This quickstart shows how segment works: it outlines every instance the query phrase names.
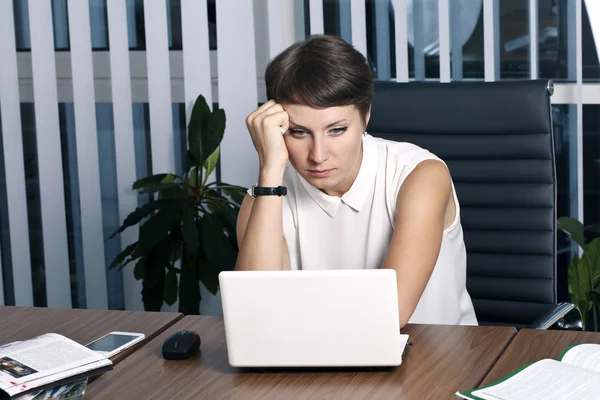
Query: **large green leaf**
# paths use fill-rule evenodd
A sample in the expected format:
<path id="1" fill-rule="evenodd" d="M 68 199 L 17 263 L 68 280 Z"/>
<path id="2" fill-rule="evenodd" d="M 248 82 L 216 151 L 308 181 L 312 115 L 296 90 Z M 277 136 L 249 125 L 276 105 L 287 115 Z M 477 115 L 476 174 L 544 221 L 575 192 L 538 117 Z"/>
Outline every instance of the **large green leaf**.
<path id="1" fill-rule="evenodd" d="M 199 95 L 196 100 L 193 107 L 188 126 L 188 141 L 189 155 L 193 158 L 197 165 L 203 165 L 206 156 L 203 155 L 207 153 L 203 149 L 203 141 L 202 137 L 203 133 L 206 129 L 207 122 L 211 114 L 209 106 L 204 96 Z"/>
<path id="2" fill-rule="evenodd" d="M 167 235 L 160 240 L 151 250 L 145 258 L 144 268 L 145 272 L 144 282 L 153 287 L 157 282 L 157 277 L 164 276 L 166 272 L 167 267 L 169 267 L 171 263 L 170 255 L 172 246 L 176 245 L 172 241 L 171 237 Z M 154 273 L 156 271 L 163 271 L 163 273 L 158 275 Z"/>
<path id="3" fill-rule="evenodd" d="M 590 295 L 590 299 L 591 299 L 598 304 L 600 304 L 600 286 L 597 286 L 591 290 Z"/>
<path id="4" fill-rule="evenodd" d="M 584 228 L 583 224 L 577 220 L 573 218 L 567 217 L 559 217 L 558 220 L 558 229 L 564 232 L 582 248 L 585 248 Z"/>
<path id="5" fill-rule="evenodd" d="M 145 257 L 139 258 L 134 267 L 134 277 L 136 280 L 140 280 L 144 278 L 145 274 L 145 258 L 143 258 Z"/>
<path id="6" fill-rule="evenodd" d="M 247 189 L 239 186 L 232 185 L 226 184 L 221 184 L 226 187 L 222 187 L 223 192 L 233 200 L 236 204 L 241 206 L 242 203 L 245 196 L 247 192 Z"/>
<path id="7" fill-rule="evenodd" d="M 197 161 L 195 157 L 191 152 L 190 150 L 187 150 L 185 154 L 184 161 L 184 171 L 188 171 L 192 168 L 201 166 L 201 164 Z"/>
<path id="8" fill-rule="evenodd" d="M 158 174 L 147 177 L 142 178 L 133 183 L 132 188 L 133 190 L 137 189 L 144 188 L 156 185 L 162 182 L 168 174 L 162 173 L 164 174 Z"/>
<path id="9" fill-rule="evenodd" d="M 199 184 L 198 178 L 198 170 L 194 167 L 189 171 L 188 176 L 188 180 L 187 184 L 193 188 L 196 189 Z"/>
<path id="10" fill-rule="evenodd" d="M 594 287 L 600 286 L 600 237 L 594 239 L 587 245 L 584 253 L 582 258 L 587 265 L 585 266 L 589 269 L 591 277 L 592 285 Z"/>
<path id="11" fill-rule="evenodd" d="M 184 184 L 176 184 L 175 186 L 169 187 L 164 189 L 159 192 L 158 197 L 159 199 L 172 200 L 178 200 L 187 199 L 188 195 L 183 185 Z"/>
<path id="12" fill-rule="evenodd" d="M 217 147 L 211 155 L 205 160 L 204 164 L 205 172 L 205 176 L 207 177 L 212 173 L 216 166 L 219 158 L 220 152 L 220 147 Z"/>
<path id="13" fill-rule="evenodd" d="M 139 255 L 144 256 L 149 252 L 151 248 L 168 235 L 170 229 L 177 223 L 179 207 L 179 203 L 175 202 L 168 202 L 141 226 L 139 232 Z"/>
<path id="14" fill-rule="evenodd" d="M 145 188 L 140 191 L 141 194 L 147 194 L 154 193 L 159 191 L 163 191 L 170 188 L 177 187 L 183 187 L 182 183 L 178 182 L 171 182 L 169 183 L 162 183 L 151 186 Z"/>
<path id="15" fill-rule="evenodd" d="M 142 282 L 142 299 L 145 311 L 160 311 L 164 300 L 164 289 L 165 277 L 164 270 L 155 269 L 157 270 L 152 270 L 154 277 L 153 281 L 157 281 L 154 285 L 150 285 L 148 279 L 144 279 Z M 149 276 L 147 272 L 145 276 Z"/>
<path id="16" fill-rule="evenodd" d="M 107 240 L 112 238 L 118 234 L 122 232 L 129 227 L 134 225 L 140 222 L 140 221 L 151 213 L 165 205 L 169 203 L 161 199 L 160 200 L 152 201 L 146 204 L 141 207 L 138 207 L 126 217 L 122 225 L 119 229 L 109 236 Z"/>
<path id="17" fill-rule="evenodd" d="M 149 311 L 160 311 L 164 300 L 166 271 L 171 262 L 170 257 L 172 247 L 176 245 L 168 235 L 161 238 L 157 244 L 153 246 L 145 259 L 144 270 L 144 277 L 142 283 L 142 299 L 145 309 Z"/>
<path id="18" fill-rule="evenodd" d="M 584 328 L 587 327 L 587 317 L 591 308 L 591 303 L 589 299 L 590 292 L 592 288 L 590 274 L 584 262 L 576 255 L 575 255 L 571 261 L 568 268 L 568 290 L 573 299 L 573 301 L 579 308 L 582 314 Z"/>
<path id="19" fill-rule="evenodd" d="M 178 291 L 178 284 L 177 273 L 173 270 L 169 270 L 166 275 L 164 291 L 164 301 L 169 305 L 173 305 L 177 299 Z"/>
<path id="20" fill-rule="evenodd" d="M 201 281 L 211 293 L 216 294 L 218 287 L 218 276 L 221 271 L 228 270 L 232 270 L 235 266 L 237 252 L 226 235 L 224 230 L 224 226 L 222 217 L 216 214 L 205 214 L 202 219 L 201 229 L 202 233 L 201 240 L 205 263 L 201 265 L 199 273 Z"/>
<path id="21" fill-rule="evenodd" d="M 201 297 L 200 293 L 199 280 L 197 270 L 197 255 L 187 255 L 182 258 L 179 294 L 179 311 L 187 315 L 196 315 L 200 314 L 200 303 Z"/>
<path id="22" fill-rule="evenodd" d="M 182 181 L 177 182 L 178 177 L 173 174 L 167 174 L 160 184 L 147 188 L 141 192 L 144 194 L 158 192 L 158 199 L 181 199 L 186 197 L 186 192 L 184 188 L 184 182 Z"/>
<path id="23" fill-rule="evenodd" d="M 232 203 L 229 199 L 225 197 L 219 192 L 217 188 L 212 188 L 204 192 L 204 201 L 208 204 L 214 206 L 209 208 L 213 212 L 218 212 L 222 207 L 227 207 Z"/>
<path id="24" fill-rule="evenodd" d="M 136 241 L 128 246 L 121 252 L 118 254 L 108 268 L 109 270 L 113 268 L 122 264 L 128 256 L 132 255 L 137 248 L 138 246 L 138 242 Z"/>
<path id="25" fill-rule="evenodd" d="M 223 137 L 226 126 L 226 117 L 223 109 L 216 109 L 209 117 L 205 129 L 202 133 L 201 142 L 202 140 L 202 160 L 203 162 L 214 152 L 221 142 Z"/>
<path id="26" fill-rule="evenodd" d="M 237 209 L 230 207 L 224 207 L 216 214 L 220 217 L 223 223 L 223 225 L 229 237 L 230 242 L 236 251 L 238 251 L 238 246 L 236 234 L 237 224 L 237 219 L 238 213 Z"/>

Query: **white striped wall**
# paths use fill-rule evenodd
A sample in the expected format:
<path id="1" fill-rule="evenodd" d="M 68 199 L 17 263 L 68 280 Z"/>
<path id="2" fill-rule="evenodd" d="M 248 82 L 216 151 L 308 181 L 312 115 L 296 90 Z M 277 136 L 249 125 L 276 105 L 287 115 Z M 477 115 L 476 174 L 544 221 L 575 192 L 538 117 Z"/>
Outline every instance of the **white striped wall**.
<path id="1" fill-rule="evenodd" d="M 236 0 L 219 0 L 216 4 L 217 34 L 217 44 L 219 59 L 225 62 L 218 62 L 218 72 L 219 82 L 218 86 L 219 108 L 226 110 L 227 123 L 224 137 L 221 146 L 221 159 L 228 159 L 232 161 L 221 163 L 222 180 L 229 183 L 248 186 L 257 179 L 257 160 L 254 155 L 255 151 L 245 125 L 245 118 L 257 107 L 258 99 L 256 76 L 257 76 L 256 65 L 254 31 L 254 10 L 251 2 L 240 2 Z M 236 26 L 235 30 L 228 27 Z"/>
<path id="2" fill-rule="evenodd" d="M 15 290 L 15 304 L 27 306 L 33 305 L 33 295 L 31 279 L 31 266 L 28 229 L 22 227 L 29 227 L 27 209 L 23 152 L 23 147 L 21 135 L 20 102 L 18 74 L 17 68 L 13 12 L 13 2 L 0 0 L 0 56 L 0 111 L 2 123 L 2 139 L 4 150 L 5 171 L 12 171 L 5 174 L 9 222 L 10 250 L 12 257 L 12 264 L 21 268 L 13 268 L 13 286 Z M 4 295 L 3 274 L 0 268 L 0 304 L 4 304 Z"/>
<path id="3" fill-rule="evenodd" d="M 89 5 L 87 1 L 68 0 L 69 31 L 78 33 L 70 35 L 71 58 L 76 140 L 77 150 L 77 166 L 79 178 L 79 190 L 83 252 L 83 262 L 85 274 L 85 280 L 86 302 L 87 308 L 106 309 L 108 305 L 107 298 L 106 265 L 104 255 L 103 225 L 100 186 L 100 180 L 95 105 L 95 97 L 93 72 Z"/>
<path id="4" fill-rule="evenodd" d="M 293 43 L 294 43 L 295 33 L 293 0 L 267 0 L 268 30 L 269 54 L 269 59 L 271 59 Z"/>
<path id="5" fill-rule="evenodd" d="M 577 219 L 584 222 L 584 208 L 583 203 L 584 199 L 583 192 L 583 116 L 582 89 L 583 68 L 582 57 L 582 0 L 575 0 L 575 28 L 576 32 L 575 37 L 575 44 L 576 48 L 575 52 L 577 99 L 576 115 L 577 121 L 576 140 L 577 162 L 577 197 L 576 201 L 577 205 Z M 580 255 L 584 252 L 580 248 Z"/>
<path id="6" fill-rule="evenodd" d="M 47 299 L 48 307 L 68 307 L 72 306 L 69 273 L 65 201 L 63 187 L 61 143 L 58 114 L 58 103 L 53 36 L 51 1 L 42 1 L 28 0 L 30 25 L 32 72 L 37 139 L 38 172 L 41 207 L 42 233 L 44 248 L 44 259 Z M 15 286 L 15 294 L 21 289 Z"/>
<path id="7" fill-rule="evenodd" d="M 449 82 L 451 78 L 451 74 L 450 69 L 451 67 L 450 60 L 450 7 L 449 0 L 438 0 L 438 14 L 439 52 L 440 76 L 440 82 Z"/>
<path id="8" fill-rule="evenodd" d="M 366 20 L 365 0 L 351 0 L 351 20 L 352 42 L 353 46 L 364 55 L 367 56 L 367 43 Z"/>
<path id="9" fill-rule="evenodd" d="M 538 6 L 538 0 L 529 0 L 529 30 L 530 44 L 529 48 L 530 70 L 530 79 L 538 79 L 538 47 L 538 12 L 537 14 Z"/>
<path id="10" fill-rule="evenodd" d="M 485 81 L 496 81 L 499 77 L 500 68 L 499 51 L 499 24 L 496 16 L 499 14 L 499 0 L 483 0 L 484 36 L 484 71 Z"/>
<path id="11" fill-rule="evenodd" d="M 116 166 L 118 172 L 117 181 L 119 221 L 123 221 L 129 213 L 137 207 L 137 196 L 131 189 L 131 185 L 136 179 L 136 172 L 132 104 L 129 52 L 127 34 L 127 28 L 126 3 L 120 0 L 107 0 L 107 14 L 110 51 L 111 99 L 113 106 Z M 143 309 L 143 305 L 139 294 L 141 290 L 141 282 L 134 280 L 132 267 L 123 269 L 124 301 L 126 309 Z M 133 226 L 120 235 L 121 249 L 138 240 L 138 226 Z"/>
<path id="12" fill-rule="evenodd" d="M 150 120 L 152 166 L 153 174 L 173 172 L 175 167 L 174 154 L 174 145 L 172 120 L 170 70 L 169 59 L 166 1 L 144 0 L 144 19 L 146 39 L 147 73 Z"/>
<path id="13" fill-rule="evenodd" d="M 86 305 L 90 308 L 107 308 L 107 266 L 111 260 L 105 259 L 99 164 L 95 102 L 113 103 L 114 131 L 119 222 L 137 207 L 138 200 L 130 185 L 137 177 L 132 103 L 149 103 L 151 167 L 153 173 L 172 172 L 175 168 L 172 103 L 185 103 L 187 122 L 194 101 L 199 94 L 226 111 L 227 127 L 221 150 L 221 171 L 223 181 L 248 186 L 256 182 L 257 166 L 254 150 L 245 126 L 245 117 L 265 98 L 263 73 L 266 62 L 294 42 L 304 37 L 304 0 L 267 0 L 256 2 L 216 1 L 218 51 L 209 50 L 207 0 L 181 0 L 182 51 L 168 50 L 168 13 L 165 1 L 147 0 L 143 1 L 147 51 L 128 51 L 128 7 L 123 0 L 106 0 L 110 51 L 91 51 L 89 6 L 87 1 L 68 0 L 70 52 L 54 52 L 51 0 L 28 0 L 32 53 L 16 53 L 12 0 L 0 0 L 0 108 L 5 161 L 7 204 L 9 223 L 12 287 L 16 305 L 33 305 L 33 297 L 26 192 L 20 112 L 20 102 L 34 102 L 41 204 L 41 219 L 48 306 L 71 307 L 71 301 L 66 218 L 57 102 L 73 102 L 75 126 L 83 259 Z M 425 11 L 419 1 L 391 0 L 395 27 L 395 79 L 400 82 L 426 79 L 422 24 Z M 577 116 L 575 146 L 578 159 L 576 175 L 579 183 L 575 200 L 578 218 L 583 218 L 582 151 L 582 104 L 600 104 L 600 84 L 582 82 L 581 25 L 582 0 L 574 0 L 576 6 L 573 18 L 579 27 L 572 32 L 576 46 L 572 67 L 575 83 L 556 83 L 553 104 L 576 104 Z M 462 65 L 450 65 L 463 60 L 460 44 L 452 42 L 453 0 L 437 0 L 440 82 L 461 79 Z M 483 0 L 484 80 L 499 80 L 499 0 Z M 366 9 L 364 0 L 350 0 L 343 12 L 352 29 L 346 31 L 355 47 L 364 54 L 368 53 Z M 530 46 L 530 78 L 538 78 L 537 13 L 539 0 L 528 0 Z M 126 309 L 141 309 L 141 283 L 134 280 L 131 265 L 123 270 L 124 301 Z M 324 33 L 323 0 L 309 0 L 308 4 L 309 34 Z M 138 231 L 134 226 L 120 235 L 122 249 L 137 239 Z M 409 65 L 409 36 L 414 38 L 414 65 Z M 4 302 L 3 283 L 6 279 L 0 264 L 0 305 Z M 390 57 L 389 53 L 373 56 L 372 61 Z M 214 308 L 202 312 L 218 313 L 219 304 L 215 301 Z M 588 10 L 596 3 L 587 0 Z"/>
<path id="14" fill-rule="evenodd" d="M 314 35 L 316 34 L 320 34 L 324 33 L 323 8 L 323 0 L 309 0 L 310 25 L 310 34 Z"/>
<path id="15" fill-rule="evenodd" d="M 396 79 L 399 82 L 409 82 L 408 44 L 407 21 L 407 0 L 392 0 L 392 4 L 394 9 L 395 35 Z"/>

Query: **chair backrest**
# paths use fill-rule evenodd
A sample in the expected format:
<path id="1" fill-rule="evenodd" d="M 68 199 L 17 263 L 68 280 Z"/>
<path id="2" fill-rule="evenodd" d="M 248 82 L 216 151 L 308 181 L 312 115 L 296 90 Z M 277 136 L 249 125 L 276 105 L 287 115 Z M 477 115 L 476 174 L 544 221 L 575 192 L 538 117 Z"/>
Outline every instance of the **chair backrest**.
<path id="1" fill-rule="evenodd" d="M 556 277 L 556 180 L 550 98 L 552 91 L 552 82 L 536 80 L 513 82 L 489 82 L 415 83 L 376 82 L 370 122 L 367 129 L 371 135 L 397 141 L 410 142 L 429 150 L 446 162 L 452 175 L 461 208 L 461 217 L 467 254 L 467 285 L 480 324 L 525 326 L 550 310 L 557 300 Z"/>

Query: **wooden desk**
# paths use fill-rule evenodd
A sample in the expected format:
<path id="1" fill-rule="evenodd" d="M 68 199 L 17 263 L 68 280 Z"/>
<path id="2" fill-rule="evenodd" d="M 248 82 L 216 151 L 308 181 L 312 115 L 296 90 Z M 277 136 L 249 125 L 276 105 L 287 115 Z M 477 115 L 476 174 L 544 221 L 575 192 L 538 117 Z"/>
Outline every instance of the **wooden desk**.
<path id="1" fill-rule="evenodd" d="M 61 334 L 82 344 L 86 344 L 99 337 L 112 331 L 140 332 L 146 335 L 145 339 L 141 342 L 112 358 L 113 363 L 117 364 L 184 316 L 180 313 L 164 312 L 122 311 L 102 310 L 45 308 L 0 306 L 0 344 L 18 340 L 24 340 L 42 334 L 51 332 Z"/>
<path id="2" fill-rule="evenodd" d="M 564 349 L 573 344 L 580 343 L 593 343 L 600 344 L 600 333 L 594 332 L 561 331 L 549 330 L 541 330 L 521 329 L 493 368 L 486 377 L 480 386 L 486 386 L 498 380 L 513 371 L 529 363 L 547 358 L 556 359 L 560 356 Z"/>
<path id="3" fill-rule="evenodd" d="M 91 399 L 135 398 L 152 399 L 313 399 L 317 398 L 338 399 L 453 399 L 455 391 L 477 387 L 516 333 L 515 328 L 503 327 L 481 327 L 413 325 L 404 329 L 414 344 L 408 350 L 400 367 L 386 370 L 325 370 L 285 371 L 269 372 L 243 371 L 229 366 L 227 356 L 223 323 L 221 317 L 187 316 L 110 371 L 98 378 L 88 389 L 87 395 Z M 171 334 L 180 329 L 194 330 L 200 334 L 202 341 L 201 352 L 188 360 L 178 361 L 165 361 L 161 355 L 162 342 Z"/>

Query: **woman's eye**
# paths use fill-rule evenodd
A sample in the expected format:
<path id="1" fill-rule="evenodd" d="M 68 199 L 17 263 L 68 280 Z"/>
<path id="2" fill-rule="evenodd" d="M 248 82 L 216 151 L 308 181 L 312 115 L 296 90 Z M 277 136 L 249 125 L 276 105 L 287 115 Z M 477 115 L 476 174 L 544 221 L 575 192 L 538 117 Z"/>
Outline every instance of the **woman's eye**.
<path id="1" fill-rule="evenodd" d="M 302 130 L 290 129 L 290 133 L 296 136 L 304 136 L 308 133 L 304 130 Z"/>
<path id="2" fill-rule="evenodd" d="M 335 128 L 331 129 L 331 133 L 335 135 L 340 135 L 346 131 L 347 129 L 347 127 L 337 127 L 339 128 Z"/>

